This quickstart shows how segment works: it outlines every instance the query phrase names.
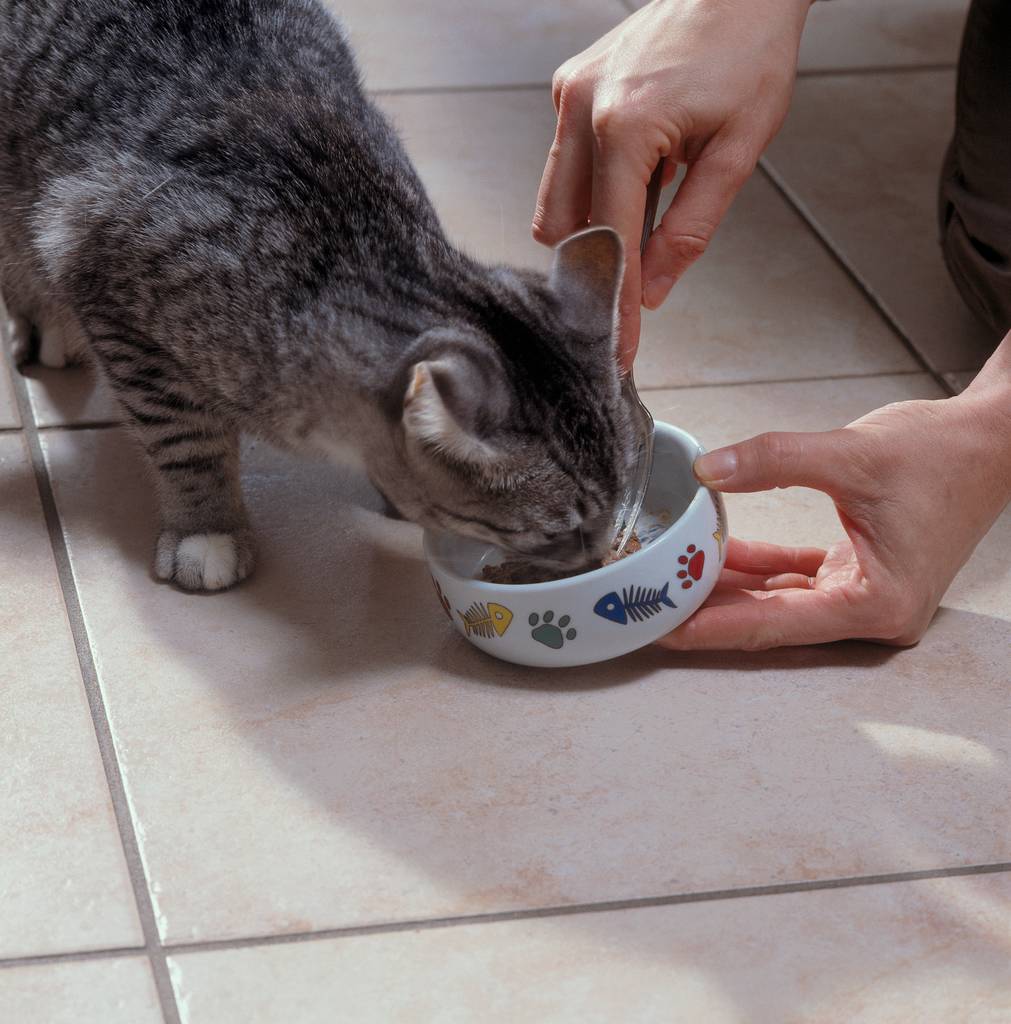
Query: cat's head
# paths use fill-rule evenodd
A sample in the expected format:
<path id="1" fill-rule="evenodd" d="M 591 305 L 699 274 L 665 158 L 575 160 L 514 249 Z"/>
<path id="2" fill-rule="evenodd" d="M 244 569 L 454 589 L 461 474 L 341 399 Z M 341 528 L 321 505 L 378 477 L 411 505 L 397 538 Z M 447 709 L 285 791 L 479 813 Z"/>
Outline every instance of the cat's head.
<path id="1" fill-rule="evenodd" d="M 549 276 L 498 268 L 484 273 L 478 287 L 461 291 L 459 320 L 424 335 L 398 387 L 397 464 L 376 481 L 405 516 L 422 524 L 494 543 L 507 553 L 563 569 L 580 568 L 605 554 L 612 540 L 615 511 L 633 452 L 632 423 L 621 396 L 616 356 L 615 310 L 623 271 L 622 245 L 615 231 L 597 227 L 572 236 L 557 248 Z"/>

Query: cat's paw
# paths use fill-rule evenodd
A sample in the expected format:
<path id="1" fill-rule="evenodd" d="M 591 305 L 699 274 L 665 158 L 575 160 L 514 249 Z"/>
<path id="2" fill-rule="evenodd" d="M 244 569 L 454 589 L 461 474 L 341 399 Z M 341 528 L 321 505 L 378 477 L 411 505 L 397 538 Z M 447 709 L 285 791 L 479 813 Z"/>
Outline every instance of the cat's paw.
<path id="1" fill-rule="evenodd" d="M 183 589 L 190 591 L 217 591 L 233 586 L 248 576 L 254 567 L 255 555 L 251 530 L 241 530 L 229 533 L 207 533 L 187 534 L 165 530 L 158 538 L 155 559 L 155 573 L 159 579 L 173 582 Z"/>

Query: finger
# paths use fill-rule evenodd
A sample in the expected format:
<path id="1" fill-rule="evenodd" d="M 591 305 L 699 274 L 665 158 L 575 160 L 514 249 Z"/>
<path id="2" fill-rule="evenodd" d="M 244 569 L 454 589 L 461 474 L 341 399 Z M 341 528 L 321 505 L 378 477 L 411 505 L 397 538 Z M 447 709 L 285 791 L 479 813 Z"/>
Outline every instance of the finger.
<path id="1" fill-rule="evenodd" d="M 724 568 L 717 580 L 714 592 L 734 591 L 743 590 L 760 591 L 765 589 L 765 582 L 768 577 L 758 574 L 752 574 Z"/>
<path id="2" fill-rule="evenodd" d="M 810 589 L 814 587 L 816 582 L 815 577 L 794 573 L 786 573 L 769 577 L 764 580 L 764 589 L 768 591 L 790 589 Z"/>
<path id="3" fill-rule="evenodd" d="M 657 643 L 674 650 L 734 650 L 757 651 L 778 647 L 825 643 L 865 635 L 858 609 L 850 602 L 840 600 L 830 592 L 788 589 L 757 594 L 741 591 L 736 595 L 724 594 L 718 603 L 705 605 L 688 621 Z"/>
<path id="4" fill-rule="evenodd" d="M 593 147 L 588 108 L 581 109 L 578 101 L 566 98 L 559 114 L 554 141 L 548 155 L 537 198 L 532 228 L 533 237 L 542 244 L 555 245 L 574 231 L 585 227 L 589 218 L 593 161 Z"/>
<path id="5" fill-rule="evenodd" d="M 794 588 L 805 589 L 815 585 L 815 578 L 797 573 L 787 573 L 770 576 L 746 573 L 724 569 L 718 578 L 715 589 L 722 592 L 744 590 L 759 592 L 780 589 Z"/>
<path id="6" fill-rule="evenodd" d="M 852 471 L 850 436 L 844 429 L 824 432 L 802 433 L 771 432 L 700 456 L 693 467 L 700 482 L 719 490 L 731 492 L 752 492 L 792 486 L 808 486 L 835 496 L 844 485 L 850 498 L 859 482 Z"/>
<path id="7" fill-rule="evenodd" d="M 764 590 L 761 586 L 751 587 L 752 586 L 734 587 L 724 585 L 724 579 L 729 583 L 730 579 L 722 574 L 716 586 L 703 606 L 707 608 L 739 603 L 742 599 L 742 594 L 752 599 L 761 599 L 766 596 Z"/>
<path id="8" fill-rule="evenodd" d="M 625 146 L 607 134 L 594 130 L 594 143 L 591 208 L 591 223 L 612 226 L 621 236 L 625 251 L 625 269 L 618 307 L 619 361 L 624 370 L 630 368 L 639 343 L 641 289 L 639 244 L 641 239 L 647 184 L 660 154 L 652 162 L 634 156 L 631 145 Z"/>
<path id="9" fill-rule="evenodd" d="M 646 249 L 643 260 L 643 304 L 653 310 L 663 302 L 673 285 L 705 250 L 735 197 L 754 169 L 754 161 L 738 155 L 736 150 L 720 143 L 717 136 L 691 165 L 674 198 Z"/>
<path id="10" fill-rule="evenodd" d="M 807 576 L 815 576 L 826 558 L 826 551 L 819 548 L 784 547 L 764 542 L 743 540 L 731 537 L 727 545 L 726 568 L 745 573 L 758 575 L 764 578 L 785 573 L 795 573 Z"/>

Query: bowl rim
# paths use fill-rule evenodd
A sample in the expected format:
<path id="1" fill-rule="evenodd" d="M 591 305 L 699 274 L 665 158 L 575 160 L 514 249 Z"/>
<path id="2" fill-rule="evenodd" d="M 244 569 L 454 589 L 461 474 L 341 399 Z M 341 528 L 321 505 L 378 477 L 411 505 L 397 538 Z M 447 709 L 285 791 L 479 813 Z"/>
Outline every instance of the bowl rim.
<path id="1" fill-rule="evenodd" d="M 709 489 L 698 480 L 696 493 L 680 515 L 647 547 L 611 564 L 571 577 L 537 583 L 517 584 L 496 583 L 459 574 L 449 567 L 433 550 L 434 538 L 439 534 L 435 531 L 425 529 L 423 539 L 423 550 L 428 563 L 454 582 L 472 587 L 478 594 L 495 595 L 535 595 L 587 585 L 591 581 L 603 580 L 636 564 L 637 560 L 652 557 L 652 552 L 675 532 L 677 527 L 693 513 L 698 505 L 709 499 Z M 697 450 L 692 462 L 706 450 L 695 437 L 684 430 L 664 421 L 656 421 L 655 428 L 673 434 L 680 441 Z"/>

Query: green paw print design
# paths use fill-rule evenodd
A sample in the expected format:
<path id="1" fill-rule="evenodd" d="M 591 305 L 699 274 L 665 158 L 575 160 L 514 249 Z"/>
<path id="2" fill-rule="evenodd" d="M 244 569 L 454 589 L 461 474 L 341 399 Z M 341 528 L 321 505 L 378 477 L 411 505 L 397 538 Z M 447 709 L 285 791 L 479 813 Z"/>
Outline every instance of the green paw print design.
<path id="1" fill-rule="evenodd" d="M 566 640 L 572 641 L 577 635 L 576 629 L 568 628 L 571 620 L 568 615 L 561 616 L 555 625 L 553 611 L 546 611 L 543 615 L 543 622 L 537 613 L 530 614 L 528 621 L 532 629 L 531 635 L 534 640 L 550 648 L 557 650 L 562 648 Z"/>

